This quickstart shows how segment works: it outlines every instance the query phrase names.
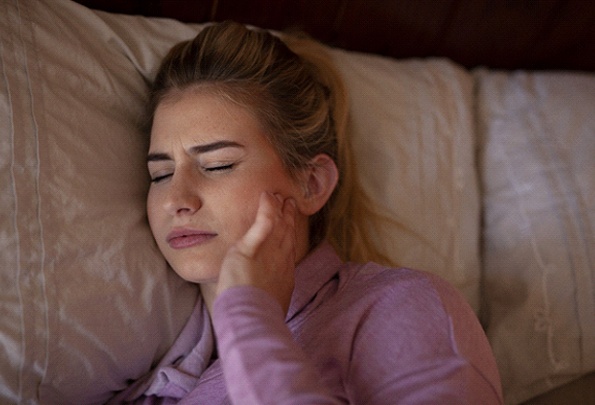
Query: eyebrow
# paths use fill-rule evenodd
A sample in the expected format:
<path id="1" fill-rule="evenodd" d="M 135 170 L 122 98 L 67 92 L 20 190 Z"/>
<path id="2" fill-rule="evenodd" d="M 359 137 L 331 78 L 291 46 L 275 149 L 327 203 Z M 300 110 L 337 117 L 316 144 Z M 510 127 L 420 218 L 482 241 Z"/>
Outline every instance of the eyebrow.
<path id="1" fill-rule="evenodd" d="M 229 147 L 243 148 L 244 146 L 236 142 L 232 141 L 223 140 L 201 145 L 197 145 L 190 148 L 189 152 L 193 154 L 201 154 L 210 152 Z M 149 153 L 147 157 L 147 162 L 169 160 L 173 160 L 169 154 L 165 153 Z"/>

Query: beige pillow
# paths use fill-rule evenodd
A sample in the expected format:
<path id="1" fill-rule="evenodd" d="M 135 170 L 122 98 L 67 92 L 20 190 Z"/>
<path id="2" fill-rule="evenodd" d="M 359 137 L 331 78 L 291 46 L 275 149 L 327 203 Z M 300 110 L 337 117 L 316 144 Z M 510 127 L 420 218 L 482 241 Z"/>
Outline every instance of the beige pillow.
<path id="1" fill-rule="evenodd" d="M 184 283 L 169 269 L 154 245 L 145 216 L 145 196 L 148 183 L 145 160 L 147 140 L 137 129 L 147 85 L 131 59 L 121 38 L 90 10 L 66 1 L 19 0 L 0 2 L 0 131 L 2 138 L 0 145 L 0 271 L 0 403 L 102 403 L 110 397 L 110 391 L 121 389 L 128 379 L 142 375 L 170 346 L 188 317 L 196 298 L 196 287 Z M 145 35 L 155 34 L 154 27 L 135 22 Z M 165 41 L 156 40 L 155 50 Z"/>
<path id="2" fill-rule="evenodd" d="M 365 190 L 382 209 L 388 220 L 378 229 L 374 229 L 377 244 L 384 254 L 400 265 L 429 271 L 440 275 L 455 285 L 464 295 L 475 310 L 479 311 L 479 284 L 480 272 L 478 239 L 480 214 L 477 174 L 475 166 L 475 141 L 473 115 L 473 78 L 468 72 L 450 61 L 441 59 L 415 60 L 398 60 L 336 50 L 334 55 L 350 91 L 354 131 L 354 150 Z"/>
<path id="3" fill-rule="evenodd" d="M 489 337 L 499 364 L 507 403 L 518 403 L 548 390 L 595 368 L 595 117 L 595 76 L 590 74 L 555 72 L 518 72 L 512 73 L 480 71 L 478 75 L 478 120 L 481 137 L 481 170 L 484 187 L 483 201 L 485 206 L 484 237 L 485 280 L 484 287 Z"/>

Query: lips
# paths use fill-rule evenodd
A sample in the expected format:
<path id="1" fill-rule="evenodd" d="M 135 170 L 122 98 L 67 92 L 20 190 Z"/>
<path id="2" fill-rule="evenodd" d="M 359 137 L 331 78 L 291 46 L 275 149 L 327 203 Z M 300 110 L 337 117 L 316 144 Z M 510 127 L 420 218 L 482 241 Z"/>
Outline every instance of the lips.
<path id="1" fill-rule="evenodd" d="M 204 244 L 214 238 L 217 234 L 215 233 L 204 231 L 188 229 L 178 229 L 171 232 L 167 235 L 166 240 L 170 247 L 174 249 L 183 249 L 192 247 Z"/>

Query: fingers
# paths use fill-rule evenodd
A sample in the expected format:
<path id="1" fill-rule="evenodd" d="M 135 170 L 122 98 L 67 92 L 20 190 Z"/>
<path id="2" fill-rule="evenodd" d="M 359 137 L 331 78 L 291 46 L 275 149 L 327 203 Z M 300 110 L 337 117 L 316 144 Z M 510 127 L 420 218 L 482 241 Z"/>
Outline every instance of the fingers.
<path id="1" fill-rule="evenodd" d="M 240 252 L 246 256 L 250 257 L 254 256 L 259 246 L 262 244 L 273 228 L 275 221 L 274 215 L 275 217 L 274 209 L 271 202 L 272 198 L 268 193 L 263 193 L 260 197 L 259 204 L 255 220 L 254 222 L 245 235 L 238 241 L 237 246 Z"/>
<path id="2" fill-rule="evenodd" d="M 260 197 L 259 204 L 254 222 L 243 237 L 230 247 L 223 260 L 216 288 L 217 295 L 229 288 L 241 285 L 250 285 L 261 289 L 267 292 L 279 302 L 285 312 L 287 311 L 293 290 L 295 281 L 296 234 L 295 225 L 297 208 L 294 200 L 269 193 L 263 193 Z"/>

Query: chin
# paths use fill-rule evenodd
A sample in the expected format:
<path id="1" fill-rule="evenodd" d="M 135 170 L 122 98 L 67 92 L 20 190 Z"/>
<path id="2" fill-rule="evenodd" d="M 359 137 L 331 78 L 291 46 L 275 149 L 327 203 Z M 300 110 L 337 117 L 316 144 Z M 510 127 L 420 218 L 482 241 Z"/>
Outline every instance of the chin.
<path id="1" fill-rule="evenodd" d="M 184 280 L 193 283 L 199 284 L 217 282 L 221 264 L 221 259 L 215 260 L 217 259 L 209 260 L 202 259 L 200 260 L 194 260 L 189 263 L 188 262 L 182 263 L 178 263 L 174 260 L 168 261 L 173 270 Z"/>

